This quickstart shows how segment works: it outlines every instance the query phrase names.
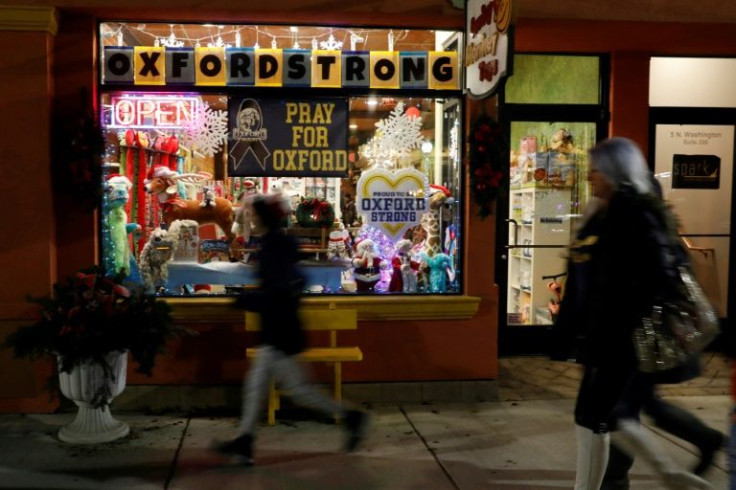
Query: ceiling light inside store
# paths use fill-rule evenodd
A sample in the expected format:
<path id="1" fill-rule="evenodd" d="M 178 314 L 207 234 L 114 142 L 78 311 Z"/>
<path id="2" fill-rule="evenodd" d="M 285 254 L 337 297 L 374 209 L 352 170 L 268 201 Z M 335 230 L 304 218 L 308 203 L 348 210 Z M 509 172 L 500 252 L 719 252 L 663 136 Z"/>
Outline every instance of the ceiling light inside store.
<path id="1" fill-rule="evenodd" d="M 366 105 L 372 107 L 374 107 L 378 105 L 378 100 L 376 99 L 369 99 L 366 101 Z"/>

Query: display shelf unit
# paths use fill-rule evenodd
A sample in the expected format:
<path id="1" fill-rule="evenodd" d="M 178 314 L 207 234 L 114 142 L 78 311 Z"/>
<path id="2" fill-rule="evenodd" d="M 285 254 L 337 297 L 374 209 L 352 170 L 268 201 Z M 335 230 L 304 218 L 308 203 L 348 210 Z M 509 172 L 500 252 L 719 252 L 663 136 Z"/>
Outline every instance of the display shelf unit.
<path id="1" fill-rule="evenodd" d="M 527 186 L 510 189 L 510 200 L 509 217 L 512 221 L 509 233 L 511 246 L 508 260 L 507 323 L 511 325 L 542 325 L 551 324 L 552 320 L 547 304 L 554 296 L 547 286 L 550 281 L 544 277 L 560 274 L 565 269 L 564 248 L 555 248 L 568 246 L 570 236 L 569 210 L 571 193 L 569 188 L 555 188 Z"/>

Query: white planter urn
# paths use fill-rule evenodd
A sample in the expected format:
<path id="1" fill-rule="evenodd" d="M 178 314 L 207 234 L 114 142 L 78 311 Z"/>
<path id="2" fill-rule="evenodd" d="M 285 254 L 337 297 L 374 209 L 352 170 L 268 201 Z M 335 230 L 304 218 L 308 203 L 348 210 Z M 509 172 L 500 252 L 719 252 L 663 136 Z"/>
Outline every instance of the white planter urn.
<path id="1" fill-rule="evenodd" d="M 78 444 L 92 444 L 112 441 L 125 436 L 129 433 L 129 425 L 113 418 L 109 409 L 109 403 L 125 389 L 126 379 L 128 352 L 112 352 L 106 356 L 105 360 L 110 367 L 113 379 L 107 379 L 104 375 L 104 369 L 100 364 L 87 362 L 74 367 L 70 373 L 59 371 L 60 388 L 63 395 L 74 402 L 78 407 L 78 412 L 74 421 L 60 429 L 58 435 L 61 440 L 65 442 Z M 106 383 L 110 396 L 106 404 L 100 408 L 92 405 L 95 395 Z"/>

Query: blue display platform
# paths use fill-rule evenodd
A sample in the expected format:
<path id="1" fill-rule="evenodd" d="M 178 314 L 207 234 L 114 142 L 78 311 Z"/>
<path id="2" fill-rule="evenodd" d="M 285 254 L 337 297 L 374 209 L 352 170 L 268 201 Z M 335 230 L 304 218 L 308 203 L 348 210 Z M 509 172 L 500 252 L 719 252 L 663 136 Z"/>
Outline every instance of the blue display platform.
<path id="1" fill-rule="evenodd" d="M 235 286 L 257 284 L 256 273 L 256 266 L 237 262 L 216 261 L 203 264 L 192 262 L 169 262 L 168 267 L 168 280 L 166 288 L 173 293 L 188 284 L 211 284 Z M 300 261 L 299 267 L 305 277 L 307 287 L 322 286 L 326 292 L 336 292 L 340 289 L 342 274 L 348 264 L 341 262 Z"/>

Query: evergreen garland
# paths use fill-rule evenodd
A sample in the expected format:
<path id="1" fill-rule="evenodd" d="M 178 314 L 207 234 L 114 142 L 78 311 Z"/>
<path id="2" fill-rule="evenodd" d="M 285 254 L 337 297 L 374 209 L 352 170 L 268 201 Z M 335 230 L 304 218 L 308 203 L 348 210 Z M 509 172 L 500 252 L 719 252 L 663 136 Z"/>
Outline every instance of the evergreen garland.
<path id="1" fill-rule="evenodd" d="M 492 205 L 498 195 L 502 184 L 508 173 L 509 157 L 509 146 L 505 136 L 503 128 L 499 123 L 488 116 L 483 115 L 476 119 L 471 126 L 468 140 L 469 144 L 469 154 L 468 159 L 470 186 L 471 193 L 474 201 L 479 207 L 478 215 L 482 218 L 492 214 Z"/>

